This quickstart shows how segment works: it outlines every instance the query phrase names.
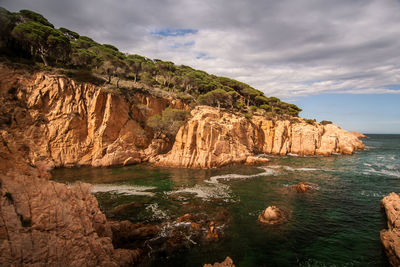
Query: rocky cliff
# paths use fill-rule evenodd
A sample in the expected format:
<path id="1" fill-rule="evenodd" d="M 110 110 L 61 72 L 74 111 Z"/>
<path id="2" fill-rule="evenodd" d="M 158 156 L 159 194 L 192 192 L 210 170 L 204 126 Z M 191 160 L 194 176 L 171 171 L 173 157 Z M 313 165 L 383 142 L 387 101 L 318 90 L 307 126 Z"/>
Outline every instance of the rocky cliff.
<path id="1" fill-rule="evenodd" d="M 348 132 L 333 124 L 324 125 L 318 124 L 308 124 L 303 119 L 283 120 L 276 121 L 257 116 L 250 119 L 207 106 L 197 106 L 192 112 L 192 117 L 179 131 L 172 149 L 166 154 L 153 158 L 152 161 L 158 165 L 199 168 L 208 168 L 221 166 L 234 163 L 245 163 L 254 160 L 254 155 L 261 154 L 268 154 L 285 155 L 290 153 L 301 155 L 329 155 L 336 153 L 351 154 L 357 149 L 363 149 L 364 146 L 356 134 Z"/>
<path id="2" fill-rule="evenodd" d="M 381 203 L 387 217 L 387 223 L 388 229 L 381 230 L 380 235 L 381 241 L 385 249 L 388 259 L 392 266 L 400 266 L 400 204 L 400 195 L 395 193 L 391 193 L 383 199 Z"/>
<path id="3" fill-rule="evenodd" d="M 164 140 L 153 140 L 153 133 L 146 125 L 146 121 L 149 117 L 159 113 L 167 107 L 178 108 L 184 108 L 183 104 L 178 100 L 154 97 L 132 92 L 128 95 L 118 93 L 106 92 L 99 87 L 88 83 L 77 83 L 73 80 L 60 75 L 40 73 L 30 74 L 25 70 L 13 69 L 0 64 L 0 97 L 3 104 L 0 108 L 0 125 L 6 129 L 11 139 L 20 141 L 26 148 L 26 155 L 34 165 L 46 165 L 50 167 L 83 165 L 100 166 L 106 166 L 139 163 L 170 148 Z"/>
<path id="4" fill-rule="evenodd" d="M 26 150 L 25 144 L 8 139 L 6 131 L 0 130 L 0 260 L 1 266 L 131 266 L 138 257 L 138 250 L 114 249 L 112 241 L 112 231 L 104 215 L 99 209 L 96 198 L 90 194 L 90 185 L 79 183 L 70 188 L 65 185 L 48 180 L 49 174 L 43 169 L 30 166 L 29 159 L 25 156 Z"/>
<path id="5" fill-rule="evenodd" d="M 138 251 L 115 249 L 112 244 L 112 229 L 99 209 L 97 201 L 90 193 L 90 185 L 78 184 L 71 188 L 49 180 L 49 170 L 54 167 L 83 165 L 100 166 L 120 165 L 150 161 L 161 165 L 209 168 L 235 163 L 255 163 L 260 160 L 253 155 L 261 153 L 281 154 L 294 153 L 305 155 L 328 155 L 332 153 L 350 153 L 363 146 L 356 136 L 346 132 L 334 125 L 310 125 L 301 120 L 295 121 L 274 121 L 255 116 L 251 119 L 205 106 L 196 107 L 192 112 L 192 118 L 180 129 L 173 146 L 164 138 L 154 140 L 152 130 L 146 126 L 147 119 L 168 107 L 183 109 L 188 107 L 178 100 L 151 96 L 135 91 L 127 92 L 110 92 L 88 83 L 80 83 L 61 75 L 29 71 L 0 64 L 0 262 L 5 266 L 39 265 L 62 266 L 115 266 L 132 264 L 138 255 Z"/>
<path id="6" fill-rule="evenodd" d="M 47 74 L 42 72 L 30 74 L 26 71 L 0 65 L 0 98 L 4 104 L 0 108 L 0 121 L 7 134 L 5 138 L 16 140 L 25 146 L 26 154 L 32 165 L 45 167 L 49 169 L 54 167 L 83 165 L 102 166 L 122 165 L 150 161 L 160 165 L 200 168 L 216 167 L 236 163 L 256 163 L 266 159 L 258 159 L 253 156 L 261 153 L 283 155 L 290 153 L 302 155 L 329 155 L 333 153 L 351 154 L 354 150 L 364 148 L 357 134 L 346 132 L 334 124 L 322 125 L 316 123 L 312 125 L 299 118 L 291 120 L 269 120 L 258 115 L 250 119 L 243 116 L 223 111 L 207 106 L 198 106 L 192 112 L 192 117 L 179 131 L 172 149 L 167 155 L 162 155 L 171 149 L 171 143 L 164 139 L 154 139 L 152 131 L 146 124 L 147 119 L 168 107 L 183 109 L 187 107 L 181 101 L 170 98 L 162 98 L 143 94 L 133 90 L 123 93 L 108 92 L 95 85 L 87 83 L 78 83 L 61 75 Z"/>

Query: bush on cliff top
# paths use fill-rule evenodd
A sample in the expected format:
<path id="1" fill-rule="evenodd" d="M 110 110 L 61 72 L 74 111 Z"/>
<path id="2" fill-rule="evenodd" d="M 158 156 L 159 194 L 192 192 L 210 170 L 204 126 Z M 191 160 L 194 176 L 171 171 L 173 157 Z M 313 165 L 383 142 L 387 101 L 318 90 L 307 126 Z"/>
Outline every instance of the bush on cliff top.
<path id="1" fill-rule="evenodd" d="M 170 137 L 175 137 L 179 129 L 190 115 L 188 111 L 170 108 L 166 108 L 161 115 L 155 115 L 149 118 L 147 122 L 147 126 L 149 126 L 154 132 L 156 137 L 162 134 L 165 134 Z"/>

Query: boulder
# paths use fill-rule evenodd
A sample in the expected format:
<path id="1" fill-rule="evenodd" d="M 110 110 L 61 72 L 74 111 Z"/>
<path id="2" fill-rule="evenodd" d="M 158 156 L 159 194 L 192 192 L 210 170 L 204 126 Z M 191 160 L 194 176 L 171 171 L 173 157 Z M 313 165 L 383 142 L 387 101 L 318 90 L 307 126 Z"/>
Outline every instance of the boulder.
<path id="1" fill-rule="evenodd" d="M 270 225 L 279 224 L 284 222 L 287 220 L 287 216 L 285 212 L 275 206 L 270 206 L 266 208 L 258 217 L 259 222 Z"/>
<path id="2" fill-rule="evenodd" d="M 400 194 L 392 193 L 387 196 L 381 201 L 382 208 L 384 209 L 387 219 L 387 223 L 388 229 L 381 230 L 380 234 L 380 238 L 385 251 L 389 261 L 392 266 L 400 266 Z"/>
<path id="3" fill-rule="evenodd" d="M 219 263 L 217 262 L 212 265 L 210 264 L 206 264 L 202 267 L 235 267 L 235 266 L 232 259 L 230 257 L 226 257 L 226 258 L 223 262 Z"/>
<path id="4" fill-rule="evenodd" d="M 303 193 L 308 191 L 312 189 L 311 184 L 312 183 L 303 182 L 299 182 L 299 183 L 293 186 L 292 185 L 292 189 L 299 193 Z"/>

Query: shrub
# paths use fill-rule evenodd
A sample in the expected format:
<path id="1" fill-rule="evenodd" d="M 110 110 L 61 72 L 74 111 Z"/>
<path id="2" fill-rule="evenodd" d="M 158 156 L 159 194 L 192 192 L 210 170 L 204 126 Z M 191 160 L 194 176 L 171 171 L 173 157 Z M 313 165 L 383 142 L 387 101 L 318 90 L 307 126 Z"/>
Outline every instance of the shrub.
<path id="1" fill-rule="evenodd" d="M 171 137 L 175 137 L 179 129 L 184 123 L 191 113 L 185 110 L 174 109 L 170 108 L 166 108 L 161 115 L 154 115 L 148 119 L 147 124 L 158 135 L 163 133 Z"/>
<path id="2" fill-rule="evenodd" d="M 244 114 L 244 117 L 248 119 L 252 118 L 252 114 L 247 112 L 247 113 Z"/>
<path id="3" fill-rule="evenodd" d="M 268 104 L 264 104 L 259 106 L 261 107 L 259 108 L 266 110 L 267 111 L 271 111 L 271 106 L 267 105 Z"/>
<path id="4" fill-rule="evenodd" d="M 320 124 L 325 125 L 332 124 L 332 121 L 322 120 L 320 123 Z"/>
<path id="5" fill-rule="evenodd" d="M 304 119 L 306 123 L 313 125 L 315 125 L 313 124 L 317 121 L 314 119 Z"/>

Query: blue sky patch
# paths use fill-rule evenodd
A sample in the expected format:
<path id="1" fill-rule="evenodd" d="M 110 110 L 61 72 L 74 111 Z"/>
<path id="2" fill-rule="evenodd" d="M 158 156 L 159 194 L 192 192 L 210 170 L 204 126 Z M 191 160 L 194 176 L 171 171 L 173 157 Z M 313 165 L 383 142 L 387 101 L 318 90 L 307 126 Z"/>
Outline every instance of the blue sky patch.
<path id="1" fill-rule="evenodd" d="M 150 34 L 165 37 L 173 37 L 184 36 L 190 34 L 195 34 L 199 31 L 195 29 L 179 29 L 169 28 L 165 28 L 163 29 L 158 29 L 150 32 Z"/>

